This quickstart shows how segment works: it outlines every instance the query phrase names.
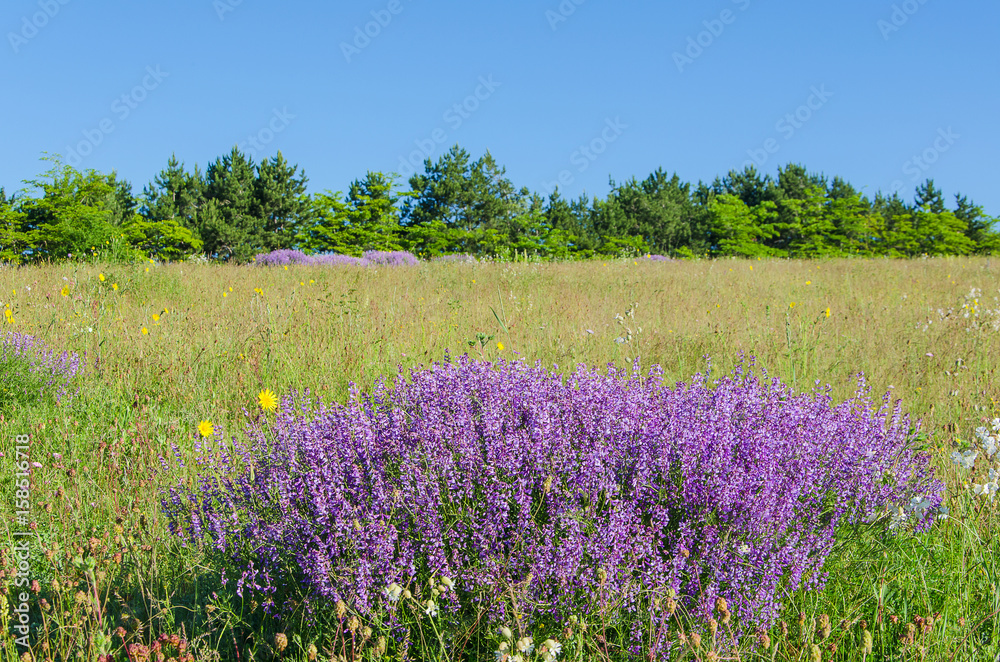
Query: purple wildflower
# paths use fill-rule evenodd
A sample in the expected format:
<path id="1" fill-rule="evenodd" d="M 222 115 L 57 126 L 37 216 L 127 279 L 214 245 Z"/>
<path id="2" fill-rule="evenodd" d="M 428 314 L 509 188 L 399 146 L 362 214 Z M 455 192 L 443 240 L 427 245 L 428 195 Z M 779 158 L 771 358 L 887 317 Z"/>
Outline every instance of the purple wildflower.
<path id="1" fill-rule="evenodd" d="M 72 379 L 82 371 L 80 354 L 70 352 L 57 353 L 36 337 L 15 332 L 8 332 L 0 336 L 0 394 L 5 402 L 0 402 L 0 408 L 6 406 L 6 401 L 31 402 L 49 393 L 55 396 L 57 403 L 64 397 L 72 397 L 76 392 L 68 392 Z"/>
<path id="2" fill-rule="evenodd" d="M 862 381 L 853 400 L 834 404 L 827 389 L 801 395 L 745 366 L 711 384 L 703 374 L 669 389 L 656 366 L 645 377 L 610 366 L 605 374 L 582 366 L 566 377 L 519 362 L 490 364 L 465 357 L 378 383 L 369 395 L 354 394 L 343 406 L 284 398 L 272 429 L 250 428 L 251 444 L 238 458 L 214 458 L 216 469 L 189 493 L 178 487 L 163 504 L 177 532 L 227 553 L 243 571 L 236 586 L 279 596 L 303 585 L 310 599 L 345 600 L 364 611 L 382 604 L 387 584 L 405 585 L 429 572 L 456 578 L 457 587 L 480 594 L 497 594 L 531 576 L 529 606 L 564 614 L 592 610 L 611 596 L 628 610 L 638 610 L 652 591 L 675 590 L 695 613 L 708 614 L 718 597 L 723 597 L 743 626 L 771 625 L 778 616 L 784 591 L 824 584 L 823 565 L 840 531 L 921 500 L 918 526 L 929 526 L 941 501 L 942 485 L 932 477 L 927 457 L 911 449 L 911 422 L 887 396 L 876 407 Z"/>

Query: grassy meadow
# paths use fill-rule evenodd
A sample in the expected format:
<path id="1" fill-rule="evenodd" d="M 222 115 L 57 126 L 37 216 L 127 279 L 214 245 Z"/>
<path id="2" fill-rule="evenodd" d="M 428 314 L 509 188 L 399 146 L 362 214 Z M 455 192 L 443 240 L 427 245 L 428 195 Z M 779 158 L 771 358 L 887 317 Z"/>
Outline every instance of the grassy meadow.
<path id="1" fill-rule="evenodd" d="M 86 353 L 87 370 L 72 383 L 80 390 L 73 399 L 6 408 L 2 420 L 5 513 L 13 513 L 14 438 L 30 433 L 32 521 L 30 577 L 39 581 L 30 599 L 34 659 L 182 659 L 328 659 L 332 636 L 303 623 L 277 623 L 221 587 L 203 552 L 172 537 L 160 511 L 161 490 L 194 473 L 190 460 L 200 421 L 210 421 L 217 439 L 241 438 L 248 416 L 259 416 L 258 393 L 268 388 L 280 397 L 301 389 L 327 401 L 345 401 L 352 383 L 367 391 L 376 379 L 467 352 L 476 358 L 516 360 L 569 370 L 578 365 L 661 365 L 667 382 L 686 381 L 711 365 L 712 374 L 726 375 L 744 354 L 800 392 L 829 383 L 836 401 L 851 397 L 863 372 L 876 398 L 888 390 L 921 425 L 920 443 L 932 452 L 950 514 L 926 533 L 894 536 L 861 533 L 843 543 L 828 562 L 829 580 L 824 590 L 787 595 L 784 619 L 768 634 L 770 648 L 758 646 L 764 632 L 741 641 L 735 649 L 687 646 L 681 659 L 806 660 L 993 660 L 1000 652 L 1000 536 L 996 502 L 973 494 L 972 483 L 985 481 L 985 456 L 971 473 L 952 463 L 951 452 L 971 447 L 974 430 L 1000 415 L 1000 263 L 988 257 L 912 260 L 750 261 L 676 261 L 624 260 L 559 263 L 512 262 L 364 268 L 226 266 L 207 264 L 72 264 L 0 270 L 0 307 L 11 311 L 1 323 L 6 330 L 37 335 L 55 349 Z M 0 562 L 12 604 L 17 561 L 7 552 Z M 0 661 L 21 658 L 6 623 Z M 5 514 L 0 540 L 10 548 L 20 528 Z M 597 647 L 578 659 L 620 658 Z M 155 652 L 124 651 L 123 642 L 153 647 Z M 492 649 L 463 658 L 494 660 Z M 866 632 L 872 637 L 870 654 L 864 650 Z"/>

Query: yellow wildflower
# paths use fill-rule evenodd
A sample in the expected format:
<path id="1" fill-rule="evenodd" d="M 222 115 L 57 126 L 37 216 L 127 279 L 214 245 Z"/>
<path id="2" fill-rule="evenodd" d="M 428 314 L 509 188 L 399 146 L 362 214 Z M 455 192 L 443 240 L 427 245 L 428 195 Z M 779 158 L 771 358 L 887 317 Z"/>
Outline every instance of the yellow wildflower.
<path id="1" fill-rule="evenodd" d="M 263 389 L 258 396 L 258 401 L 261 408 L 265 411 L 273 411 L 277 406 L 278 402 L 275 394 L 269 389 Z"/>
<path id="2" fill-rule="evenodd" d="M 214 427 L 212 423 L 206 420 L 200 421 L 197 427 L 198 431 L 202 436 L 206 438 L 212 436 L 214 433 Z"/>

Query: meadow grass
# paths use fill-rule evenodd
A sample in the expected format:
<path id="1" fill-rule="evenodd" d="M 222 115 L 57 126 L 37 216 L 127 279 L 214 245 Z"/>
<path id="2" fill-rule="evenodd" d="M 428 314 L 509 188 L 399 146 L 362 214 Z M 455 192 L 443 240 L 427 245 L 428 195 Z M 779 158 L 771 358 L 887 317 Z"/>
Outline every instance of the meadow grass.
<path id="1" fill-rule="evenodd" d="M 788 595 L 784 620 L 769 633 L 769 650 L 741 643 L 739 659 L 822 660 L 994 659 L 1000 651 L 997 504 L 970 492 L 974 475 L 951 464 L 950 452 L 969 447 L 974 429 L 1000 414 L 1000 300 L 1000 264 L 985 257 L 903 260 L 653 262 L 632 260 L 549 263 L 420 264 L 412 267 L 268 267 L 180 264 L 73 264 L 0 270 L 0 306 L 12 310 L 1 323 L 5 330 L 38 335 L 52 347 L 86 354 L 87 367 L 74 400 L 5 406 L 2 416 L 5 485 L 9 484 L 15 435 L 31 434 L 33 519 L 31 574 L 41 590 L 31 596 L 35 659 L 87 659 L 108 653 L 127 660 L 117 628 L 148 645 L 163 632 L 181 638 L 161 644 L 175 658 L 193 650 L 198 659 L 308 658 L 317 636 L 307 625 L 270 623 L 258 608 L 223 591 L 201 551 L 183 545 L 168 532 L 160 508 L 161 488 L 196 475 L 192 460 L 199 421 L 212 422 L 219 445 L 240 437 L 263 389 L 282 395 L 304 389 L 327 401 L 344 401 L 353 382 L 363 392 L 379 378 L 464 353 L 490 360 L 500 357 L 572 370 L 577 364 L 662 365 L 665 382 L 684 381 L 707 368 L 724 375 L 745 355 L 801 392 L 828 383 L 836 400 L 851 397 L 863 372 L 876 395 L 889 390 L 921 424 L 921 444 L 933 451 L 937 474 L 945 483 L 950 516 L 922 535 L 887 536 L 860 528 L 826 564 L 831 576 L 825 590 Z M 10 600 L 15 601 L 15 564 L 9 554 L 2 560 Z M 9 548 L 19 527 L 5 514 L 1 539 Z M 23 652 L 7 637 L 0 660 L 15 659 Z M 14 487 L 3 487 L 4 513 L 13 513 Z M 712 659 L 707 645 L 688 650 L 688 659 Z M 278 652 L 273 636 L 280 631 L 293 638 L 288 648 Z M 872 653 L 862 654 L 864 629 L 872 633 Z"/>

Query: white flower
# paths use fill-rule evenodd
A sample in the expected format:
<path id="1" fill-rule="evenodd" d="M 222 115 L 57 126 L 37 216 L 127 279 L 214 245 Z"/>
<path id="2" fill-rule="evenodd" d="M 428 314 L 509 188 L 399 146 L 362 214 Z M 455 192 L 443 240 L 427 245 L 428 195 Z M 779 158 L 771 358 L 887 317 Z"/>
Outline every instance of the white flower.
<path id="1" fill-rule="evenodd" d="M 533 651 L 534 647 L 532 637 L 526 636 L 516 642 L 517 649 L 522 653 L 529 655 Z"/>
<path id="2" fill-rule="evenodd" d="M 745 543 L 744 543 L 739 546 L 737 550 L 739 554 L 744 555 L 748 554 L 750 550 L 750 546 Z"/>
<path id="3" fill-rule="evenodd" d="M 553 639 L 548 639 L 542 644 L 546 649 L 545 658 L 550 662 L 555 659 L 561 650 L 561 644 L 557 641 Z"/>
<path id="4" fill-rule="evenodd" d="M 403 592 L 402 587 L 396 583 L 391 583 L 384 591 L 385 595 L 391 602 L 395 602 L 399 599 Z"/>
<path id="5" fill-rule="evenodd" d="M 1000 418 L 995 418 L 991 423 L 992 427 L 995 432 L 1000 432 Z"/>
<path id="6" fill-rule="evenodd" d="M 956 451 L 951 454 L 951 457 L 954 463 L 965 469 L 972 469 L 979 452 L 972 450 L 968 450 L 963 452 Z"/>
<path id="7" fill-rule="evenodd" d="M 433 617 L 438 614 L 438 607 L 433 599 L 428 599 L 425 604 L 425 612 L 428 616 Z"/>
<path id="8" fill-rule="evenodd" d="M 896 530 L 902 527 L 902 525 L 906 522 L 907 518 L 906 513 L 902 507 L 896 507 L 895 511 L 892 512 L 889 527 L 890 530 Z"/>
<path id="9" fill-rule="evenodd" d="M 512 639 L 512 631 L 507 627 L 505 626 L 500 629 L 500 633 L 504 638 L 509 640 Z M 507 645 L 505 643 L 501 645 Z"/>
<path id="10" fill-rule="evenodd" d="M 442 576 L 440 582 L 445 586 L 450 589 L 454 587 L 454 583 L 452 579 L 446 576 Z"/>
<path id="11" fill-rule="evenodd" d="M 907 507 L 907 511 L 916 513 L 920 515 L 931 507 L 932 503 L 929 498 L 925 497 L 914 496 Z"/>
<path id="12" fill-rule="evenodd" d="M 973 484 L 973 491 L 978 496 L 980 495 L 985 496 L 992 500 L 1000 487 L 997 482 L 988 482 L 981 485 L 979 484 Z"/>

